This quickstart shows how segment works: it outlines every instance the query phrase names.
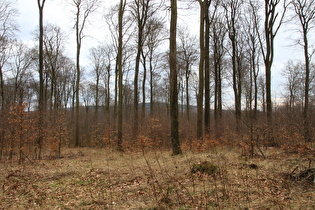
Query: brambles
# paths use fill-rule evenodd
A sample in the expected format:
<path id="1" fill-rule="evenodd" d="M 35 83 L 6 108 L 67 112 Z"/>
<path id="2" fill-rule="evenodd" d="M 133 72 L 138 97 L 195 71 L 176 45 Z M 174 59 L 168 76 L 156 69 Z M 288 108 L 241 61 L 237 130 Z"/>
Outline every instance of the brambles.
<path id="1" fill-rule="evenodd" d="M 313 183 L 315 183 L 315 168 L 308 168 L 308 169 L 300 171 L 301 172 L 296 173 L 292 173 L 291 176 L 292 179 L 298 181 L 305 181 Z"/>
<path id="2" fill-rule="evenodd" d="M 218 166 L 215 165 L 207 161 L 204 161 L 204 162 L 196 164 L 193 165 L 191 169 L 191 173 L 194 174 L 200 172 L 200 173 L 204 173 L 209 175 L 213 175 L 217 173 L 218 171 Z"/>

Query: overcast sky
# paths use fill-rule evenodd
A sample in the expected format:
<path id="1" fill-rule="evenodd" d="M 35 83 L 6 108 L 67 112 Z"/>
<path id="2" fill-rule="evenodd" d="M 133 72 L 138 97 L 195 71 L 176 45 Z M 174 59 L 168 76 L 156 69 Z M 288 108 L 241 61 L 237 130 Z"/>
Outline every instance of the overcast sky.
<path id="1" fill-rule="evenodd" d="M 44 7 L 44 24 L 50 23 L 51 24 L 58 25 L 67 36 L 67 45 L 66 52 L 68 56 L 74 59 L 76 51 L 75 42 L 75 33 L 74 29 L 75 19 L 75 15 L 73 6 L 65 0 L 46 0 Z M 19 39 L 27 43 L 32 43 L 34 39 L 34 35 L 33 32 L 38 28 L 38 24 L 39 20 L 37 0 L 17 0 L 17 7 L 20 13 L 18 18 L 19 28 L 18 39 Z M 82 65 L 88 65 L 88 60 L 87 56 L 90 48 L 105 40 L 104 32 L 106 25 L 102 17 L 102 12 L 105 10 L 106 6 L 102 6 L 98 11 L 91 16 L 93 20 L 86 29 L 86 33 L 87 37 L 83 39 L 82 54 Z"/>
<path id="2" fill-rule="evenodd" d="M 281 28 L 276 40 L 276 44 L 275 59 L 272 72 L 272 89 L 274 93 L 274 97 L 281 97 L 279 90 L 284 82 L 281 73 L 283 67 L 288 60 L 295 60 L 303 58 L 303 52 L 301 47 L 293 46 L 293 42 L 292 37 L 297 36 L 292 29 L 286 26 Z M 70 58 L 75 58 L 75 36 L 73 27 L 74 25 L 74 13 L 72 12 L 73 8 L 66 0 L 46 0 L 44 11 L 44 24 L 51 23 L 55 24 L 61 27 L 68 37 L 67 54 Z M 18 39 L 30 44 L 34 39 L 32 34 L 38 25 L 38 8 L 36 0 L 17 0 L 17 8 L 19 11 L 18 22 L 20 31 L 18 33 Z M 104 41 L 106 37 L 104 30 L 106 30 L 106 26 L 105 21 L 101 18 L 106 6 L 119 2 L 119 0 L 103 0 L 104 6 L 98 10 L 98 13 L 93 15 L 93 25 L 89 26 L 87 34 L 90 36 L 83 40 L 82 55 L 82 65 L 88 65 L 88 53 L 89 49 L 98 43 Z M 193 15 L 190 11 L 189 18 L 184 18 L 188 10 L 179 10 L 179 21 L 185 21 L 186 24 L 194 28 L 195 33 L 198 31 L 198 10 L 194 10 L 197 14 Z"/>

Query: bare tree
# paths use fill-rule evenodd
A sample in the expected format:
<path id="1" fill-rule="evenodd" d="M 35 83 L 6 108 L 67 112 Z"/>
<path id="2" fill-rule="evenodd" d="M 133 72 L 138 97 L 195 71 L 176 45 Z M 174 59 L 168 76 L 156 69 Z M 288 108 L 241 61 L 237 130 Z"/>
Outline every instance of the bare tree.
<path id="1" fill-rule="evenodd" d="M 241 28 L 241 24 L 240 19 L 241 19 L 243 0 L 225 0 L 222 5 L 224 8 L 226 17 L 228 32 L 228 36 L 231 44 L 232 74 L 233 86 L 234 96 L 234 100 L 236 123 L 236 128 L 238 133 L 240 131 L 241 117 L 241 102 L 242 96 L 243 74 L 244 76 L 243 70 L 243 66 L 242 68 L 243 63 L 242 56 L 243 58 L 242 46 L 242 42 L 240 41 L 242 34 L 238 29 Z"/>
<path id="2" fill-rule="evenodd" d="M 197 61 L 198 57 L 198 50 L 195 42 L 196 38 L 196 37 L 190 35 L 188 31 L 188 28 L 180 28 L 179 33 L 179 46 L 178 55 L 179 61 L 178 61 L 183 67 L 184 75 L 185 79 L 186 105 L 186 116 L 188 121 L 190 118 L 190 101 L 189 86 L 190 88 L 189 82 L 191 74 L 191 69 L 193 64 Z"/>
<path id="3" fill-rule="evenodd" d="M 5 102 L 4 79 L 4 73 L 3 68 L 6 64 L 8 60 L 8 56 L 10 47 L 9 45 L 10 43 L 10 39 L 14 37 L 14 33 L 17 29 L 17 25 L 15 19 L 16 14 L 18 13 L 16 9 L 13 7 L 12 2 L 7 0 L 4 0 L 0 2 L 0 93 L 1 101 L 0 105 L 1 107 L 0 112 L 1 118 L 4 116 Z M 3 153 L 5 131 L 4 129 L 0 129 L 0 158 L 2 158 L 2 151 Z M 1 119 L 1 124 L 3 120 Z"/>
<path id="4" fill-rule="evenodd" d="M 59 105 L 58 102 L 57 86 L 58 80 L 58 76 L 60 69 L 60 60 L 62 58 L 64 51 L 65 42 L 66 37 L 60 27 L 52 24 L 49 24 L 44 27 L 44 60 L 45 68 L 47 68 L 46 72 L 47 76 L 46 83 L 50 80 L 50 85 L 49 96 L 44 98 L 49 98 L 49 108 L 51 113 L 53 117 L 53 110 L 56 111 Z M 48 89 L 48 84 L 46 84 L 46 85 Z"/>
<path id="5" fill-rule="evenodd" d="M 303 78 L 303 70 L 305 69 L 303 64 L 301 63 L 300 62 L 296 64 L 292 61 L 288 61 L 283 70 L 282 73 L 286 80 L 285 84 L 285 96 L 287 99 L 288 111 L 293 112 L 297 109 L 297 104 L 302 104 L 302 100 Z"/>
<path id="6" fill-rule="evenodd" d="M 153 116 L 154 112 L 154 83 L 157 73 L 156 73 L 158 61 L 159 61 L 161 57 L 161 53 L 157 52 L 158 48 L 165 39 L 166 35 L 164 32 L 165 27 L 164 26 L 164 21 L 163 21 L 156 17 L 152 18 L 151 17 L 146 25 L 145 32 L 146 35 L 147 33 L 147 38 L 145 42 L 145 47 L 143 50 L 143 54 L 142 56 L 143 62 L 146 62 L 146 58 L 148 58 L 149 65 L 150 81 L 150 115 Z"/>
<path id="7" fill-rule="evenodd" d="M 137 29 L 137 50 L 135 63 L 134 86 L 134 126 L 133 131 L 135 138 L 137 138 L 139 118 L 138 120 L 138 112 L 139 100 L 138 91 L 139 93 L 138 86 L 139 74 L 140 60 L 143 53 L 143 48 L 148 35 L 145 30 L 146 26 L 148 23 L 149 19 L 153 17 L 153 16 L 158 10 L 163 1 L 158 5 L 154 4 L 154 1 L 150 0 L 134 0 L 130 7 L 131 7 L 131 12 L 132 16 L 135 20 Z M 145 84 L 146 76 L 146 67 L 144 63 L 143 84 Z M 145 94 L 144 96 L 143 100 L 145 100 Z M 143 95 L 145 92 L 143 90 Z M 145 85 L 142 86 L 145 88 Z M 144 108 L 144 103 L 143 106 Z"/>
<path id="8" fill-rule="evenodd" d="M 76 91 L 75 89 L 76 94 L 75 115 L 76 120 L 75 121 L 75 145 L 76 147 L 80 146 L 80 137 L 79 133 L 80 129 L 79 124 L 79 112 L 80 100 L 79 102 L 80 96 L 79 98 L 80 92 L 80 80 L 81 76 L 80 61 L 81 49 L 82 45 L 82 41 L 85 36 L 84 31 L 86 24 L 91 13 L 93 13 L 97 8 L 99 0 L 72 0 L 74 6 L 76 10 L 75 14 L 76 16 L 75 24 L 76 40 L 77 47 L 76 52 L 76 68 L 77 72 L 76 75 Z"/>
<path id="9" fill-rule="evenodd" d="M 248 12 L 244 19 L 244 28 L 245 34 L 248 51 L 248 56 L 250 72 L 250 104 L 249 104 L 251 111 L 253 108 L 253 117 L 256 118 L 256 116 L 258 108 L 258 79 L 260 60 L 260 55 L 261 51 L 259 41 L 258 34 L 256 29 L 257 25 L 256 27 L 255 17 L 253 16 L 253 12 L 257 9 L 257 5 L 248 5 L 246 10 L 244 11 L 248 11 Z M 252 98 L 254 98 L 254 104 L 252 107 Z"/>
<path id="10" fill-rule="evenodd" d="M 58 86 L 57 88 L 58 92 L 57 94 L 59 98 L 60 102 L 60 107 L 62 107 L 66 110 L 67 110 L 69 101 L 73 97 L 72 92 L 74 95 L 74 91 L 71 90 L 75 89 L 75 74 L 76 73 L 74 61 L 69 58 L 65 56 L 62 56 L 59 60 L 59 65 L 60 71 L 58 71 L 58 76 L 59 81 L 57 82 Z"/>
<path id="11" fill-rule="evenodd" d="M 271 85 L 271 74 L 272 66 L 274 59 L 274 41 L 277 34 L 284 20 L 285 15 L 289 4 L 287 0 L 264 0 L 264 28 L 262 36 L 259 27 L 259 21 L 260 21 L 257 8 L 259 7 L 255 6 L 254 1 L 249 1 L 253 8 L 252 10 L 256 27 L 259 37 L 259 42 L 261 46 L 262 53 L 265 66 L 266 102 L 267 118 L 267 122 L 271 128 L 272 124 L 272 108 Z M 280 8 L 281 6 L 282 3 L 282 9 Z"/>
<path id="12" fill-rule="evenodd" d="M 109 32 L 110 30 L 111 40 L 111 44 L 113 47 L 113 52 L 116 56 L 115 71 L 114 94 L 114 116 L 117 116 L 117 111 L 119 90 L 118 83 L 119 77 L 117 57 L 118 53 L 119 43 L 119 30 L 117 30 L 119 27 L 119 10 L 120 5 L 119 4 L 110 8 L 109 12 L 105 15 L 105 20 L 108 26 Z M 122 27 L 121 25 L 123 31 L 121 32 L 122 38 L 122 46 L 121 46 L 123 50 L 122 59 L 122 65 L 125 65 L 129 57 L 130 58 L 132 54 L 133 56 L 134 54 L 134 50 L 130 46 L 131 38 L 133 34 L 134 33 L 129 33 L 130 30 L 132 26 L 133 21 L 131 21 L 127 18 L 123 18 L 122 21 Z M 123 13 L 125 13 L 125 7 L 125 5 L 123 9 L 124 9 Z"/>
<path id="13" fill-rule="evenodd" d="M 293 4 L 296 15 L 298 18 L 300 23 L 302 35 L 303 37 L 303 41 L 302 45 L 304 49 L 305 68 L 304 95 L 304 107 L 303 111 L 304 129 L 304 140 L 307 142 L 311 140 L 310 128 L 309 105 L 309 100 L 310 78 L 310 63 L 312 54 L 309 51 L 309 33 L 315 26 L 315 3 L 314 1 L 304 0 L 293 0 L 292 3 Z"/>
<path id="14" fill-rule="evenodd" d="M 16 9 L 13 6 L 11 1 L 3 0 L 0 4 L 0 84 L 1 110 L 3 110 L 5 106 L 4 85 L 4 81 L 3 68 L 7 61 L 10 48 L 10 41 L 14 36 L 14 34 L 17 30 L 17 25 L 15 19 L 15 18 L 18 13 Z"/>
<path id="15" fill-rule="evenodd" d="M 17 104 L 22 105 L 24 102 L 24 98 L 26 94 L 27 85 L 29 81 L 32 76 L 31 68 L 34 63 L 33 58 L 31 54 L 31 50 L 25 45 L 23 43 L 15 42 L 13 46 L 12 45 L 12 50 L 10 58 L 10 67 L 11 65 L 10 72 L 10 76 L 8 79 L 11 84 L 13 89 L 13 93 L 11 97 L 13 97 L 11 103 L 13 104 Z"/>
<path id="16" fill-rule="evenodd" d="M 211 25 L 210 35 L 212 46 L 213 54 L 214 88 L 214 111 L 215 127 L 215 131 L 217 136 L 221 135 L 220 124 L 221 126 L 222 112 L 223 104 L 222 99 L 223 77 L 224 77 L 223 73 L 224 67 L 224 57 L 226 53 L 226 45 L 225 43 L 227 31 L 222 15 L 221 16 L 219 12 L 214 19 Z"/>
<path id="17" fill-rule="evenodd" d="M 92 72 L 95 79 L 95 95 L 94 99 L 95 107 L 95 116 L 97 120 L 99 105 L 100 84 L 102 78 L 104 77 L 106 73 L 106 69 L 108 64 L 106 62 L 106 51 L 105 47 L 101 46 L 99 46 L 90 49 L 90 57 L 91 63 L 93 67 L 93 72 Z"/>

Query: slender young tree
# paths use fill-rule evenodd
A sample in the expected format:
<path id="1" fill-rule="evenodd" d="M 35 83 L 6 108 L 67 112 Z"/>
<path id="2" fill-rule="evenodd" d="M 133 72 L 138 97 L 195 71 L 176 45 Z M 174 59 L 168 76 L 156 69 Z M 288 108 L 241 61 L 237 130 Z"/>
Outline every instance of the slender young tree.
<path id="1" fill-rule="evenodd" d="M 304 140 L 307 142 L 311 140 L 310 130 L 309 109 L 309 101 L 310 79 L 310 67 L 311 55 L 309 52 L 309 31 L 315 27 L 315 3 L 314 1 L 306 0 L 293 0 L 292 3 L 293 4 L 295 13 L 299 20 L 301 28 L 301 30 L 303 38 L 303 44 L 300 44 L 303 46 L 304 50 L 305 67 L 304 96 L 304 106 L 303 110 L 304 130 Z"/>
<path id="2" fill-rule="evenodd" d="M 171 0 L 171 11 L 170 34 L 170 105 L 171 127 L 171 139 L 172 143 L 173 155 L 177 155 L 182 153 L 180 145 L 179 135 L 178 106 L 178 99 L 177 76 L 177 48 L 176 44 L 177 28 L 177 0 Z"/>
<path id="3" fill-rule="evenodd" d="M 75 24 L 76 40 L 76 77 L 75 98 L 75 102 L 76 100 L 75 107 L 75 145 L 76 147 L 80 146 L 80 129 L 79 122 L 80 108 L 79 110 L 80 102 L 80 84 L 81 74 L 80 61 L 81 53 L 82 41 L 84 37 L 84 30 L 86 26 L 86 24 L 91 13 L 93 13 L 97 8 L 98 4 L 98 0 L 72 0 L 76 10 L 75 16 L 76 18 Z"/>

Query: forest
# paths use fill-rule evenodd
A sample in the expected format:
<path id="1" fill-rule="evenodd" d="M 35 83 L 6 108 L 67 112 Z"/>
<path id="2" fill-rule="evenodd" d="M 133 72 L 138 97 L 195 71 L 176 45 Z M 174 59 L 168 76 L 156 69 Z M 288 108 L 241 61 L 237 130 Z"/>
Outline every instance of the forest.
<path id="1" fill-rule="evenodd" d="M 47 0 L 37 0 L 38 24 L 34 30 L 31 44 L 18 39 L 19 27 L 17 20 L 19 12 L 13 0 L 1 0 L 0 8 L 0 167 L 4 169 L 0 174 L 1 192 L 0 209 L 37 209 L 42 208 L 75 209 L 269 209 L 273 207 L 284 209 L 306 209 L 315 207 L 314 183 L 315 179 L 314 111 L 315 101 L 315 64 L 313 60 L 314 49 L 315 1 L 306 0 L 118 0 L 105 9 L 103 0 L 73 0 L 65 1 L 70 9 L 69 18 L 73 20 L 73 36 L 69 37 L 61 26 L 44 21 Z M 286 60 L 280 76 L 284 82 L 281 87 L 273 85 L 276 41 L 283 28 L 287 28 L 295 44 L 290 47 L 302 53 L 300 59 Z M 96 14 L 102 13 L 104 35 L 104 40 L 83 53 L 88 33 L 88 27 L 94 20 Z M 185 22 L 184 13 L 197 15 L 200 19 L 194 25 L 195 32 Z M 74 52 L 75 59 L 67 54 L 69 48 Z M 281 96 L 273 94 L 281 88 Z M 75 47 L 69 45 L 70 38 Z"/>

